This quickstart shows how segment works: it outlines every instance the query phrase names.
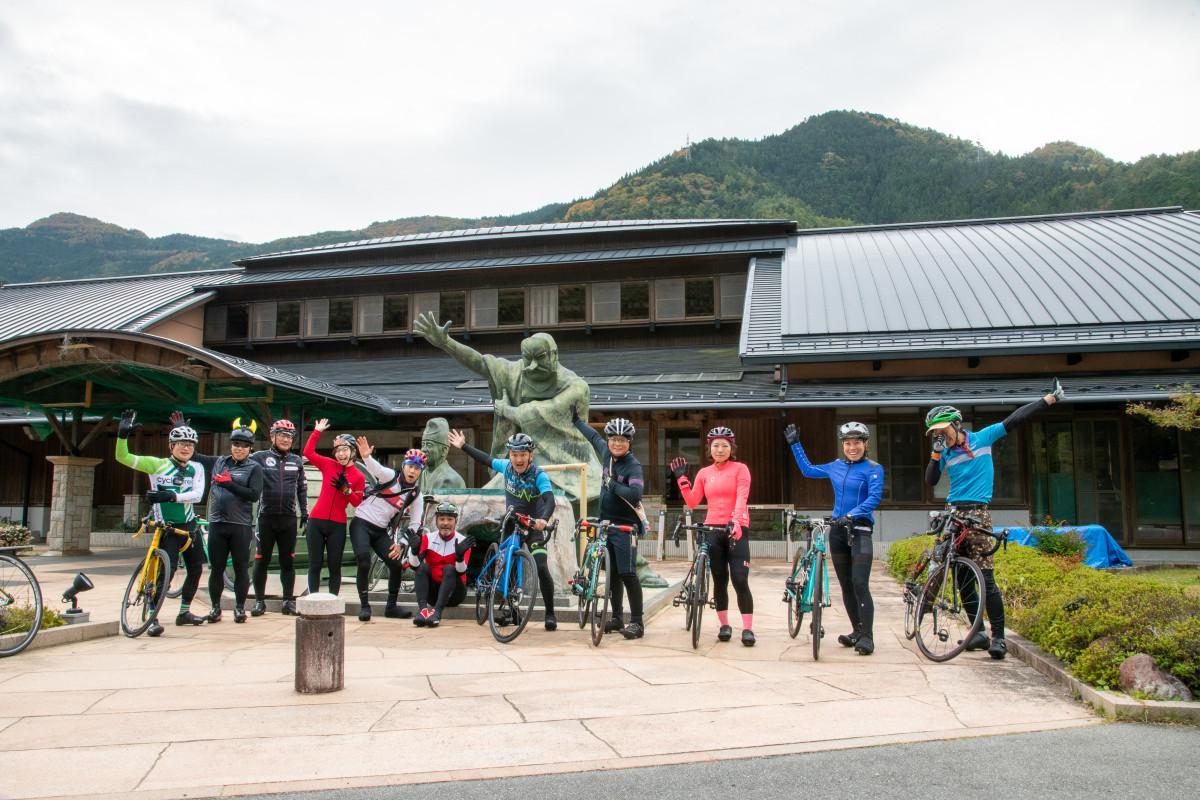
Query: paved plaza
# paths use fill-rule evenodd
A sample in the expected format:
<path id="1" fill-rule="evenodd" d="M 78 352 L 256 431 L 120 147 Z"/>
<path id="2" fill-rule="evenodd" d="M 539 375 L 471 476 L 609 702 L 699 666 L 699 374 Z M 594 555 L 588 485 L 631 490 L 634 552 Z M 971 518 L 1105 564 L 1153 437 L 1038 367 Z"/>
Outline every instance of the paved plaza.
<path id="1" fill-rule="evenodd" d="M 1093 725 L 1103 720 L 1023 663 L 970 652 L 945 665 L 927 662 L 903 636 L 899 588 L 877 563 L 872 585 L 877 607 L 876 654 L 865 658 L 837 645 L 836 635 L 848 629 L 839 602 L 826 611 L 826 635 L 820 661 L 814 662 L 808 633 L 789 639 L 781 590 L 787 567 L 775 562 L 754 565 L 756 647 L 746 649 L 738 641 L 717 643 L 715 614 L 706 614 L 702 646 L 693 651 L 681 611 L 670 607 L 649 621 L 646 638 L 632 642 L 610 634 L 597 649 L 575 624 L 575 610 L 559 611 L 560 628 L 552 633 L 532 624 L 513 644 L 501 645 L 472 620 L 448 619 L 437 630 L 415 628 L 410 621 L 346 619 L 345 690 L 325 695 L 298 695 L 293 689 L 295 619 L 272 613 L 237 626 L 228 611 L 220 625 L 174 628 L 175 600 L 168 603 L 165 635 L 157 639 L 114 636 L 25 652 L 0 662 L 0 749 L 10 752 L 0 773 L 0 798 L 61 796 L 171 798 L 312 790 L 600 770 L 798 753 Z M 94 620 L 114 619 L 136 551 L 99 549 L 94 556 L 67 559 L 31 558 L 50 606 L 80 568 L 92 576 L 97 588 L 79 598 Z M 654 567 L 673 582 L 681 578 L 687 564 L 672 560 Z"/>

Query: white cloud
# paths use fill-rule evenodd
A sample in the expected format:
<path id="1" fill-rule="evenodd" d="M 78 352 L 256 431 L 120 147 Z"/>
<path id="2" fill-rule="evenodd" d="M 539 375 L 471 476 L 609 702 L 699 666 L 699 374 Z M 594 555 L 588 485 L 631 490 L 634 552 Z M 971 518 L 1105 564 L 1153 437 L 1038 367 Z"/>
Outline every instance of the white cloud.
<path id="1" fill-rule="evenodd" d="M 1189 99 L 1200 75 L 1200 23 L 1195 2 L 981 3 L 694 2 L 577 4 L 232 2 L 159 3 L 8 0 L 0 11 L 0 227 L 21 226 L 55 211 L 78 212 L 157 235 L 184 232 L 256 241 L 426 213 L 468 216 L 517 212 L 590 194 L 693 139 L 767 136 L 832 108 L 875 111 L 1014 154 L 1067 138 L 1122 160 L 1199 148 L 1200 110 Z"/>

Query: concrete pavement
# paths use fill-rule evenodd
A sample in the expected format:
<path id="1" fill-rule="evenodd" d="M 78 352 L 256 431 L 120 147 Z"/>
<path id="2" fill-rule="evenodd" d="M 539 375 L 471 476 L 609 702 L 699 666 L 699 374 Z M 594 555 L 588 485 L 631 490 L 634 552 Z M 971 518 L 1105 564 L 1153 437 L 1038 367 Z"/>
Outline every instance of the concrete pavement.
<path id="1" fill-rule="evenodd" d="M 512 644 L 500 645 L 471 620 L 447 620 L 434 631 L 379 617 L 367 624 L 347 617 L 346 690 L 326 695 L 297 695 L 293 690 L 294 620 L 277 614 L 192 628 L 173 627 L 175 603 L 168 605 L 167 633 L 159 639 L 113 637 L 23 653 L 0 662 L 0 750 L 13 752 L 0 774 L 0 797 L 64 796 L 169 798 L 329 789 L 663 765 L 1092 725 L 1101 720 L 1021 662 L 968 653 L 945 665 L 924 661 L 903 637 L 899 589 L 878 564 L 873 583 L 877 612 L 875 656 L 861 657 L 837 645 L 835 635 L 848 627 L 839 603 L 826 611 L 826 635 L 819 662 L 813 662 L 808 633 L 789 639 L 781 596 L 786 566 L 756 564 L 750 581 L 755 594 L 757 647 L 747 649 L 736 642 L 716 643 L 716 614 L 706 614 L 702 647 L 694 652 L 679 609 L 668 609 L 650 622 L 646 638 L 631 642 L 609 635 L 597 649 L 564 612 L 557 633 L 532 626 Z M 80 599 L 95 619 L 114 618 L 135 553 L 122 551 L 77 559 L 32 559 L 50 601 L 82 567 L 98 586 Z M 654 567 L 669 578 L 681 578 L 687 564 L 670 560 Z"/>

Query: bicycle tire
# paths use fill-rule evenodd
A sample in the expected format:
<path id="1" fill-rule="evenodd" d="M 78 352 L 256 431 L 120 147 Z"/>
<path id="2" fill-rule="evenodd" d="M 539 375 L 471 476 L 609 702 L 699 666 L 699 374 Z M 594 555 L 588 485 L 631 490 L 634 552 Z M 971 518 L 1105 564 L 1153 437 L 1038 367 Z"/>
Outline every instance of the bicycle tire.
<path id="1" fill-rule="evenodd" d="M 380 581 L 386 578 L 389 574 L 389 570 L 387 565 L 377 554 L 373 554 L 368 577 L 368 591 L 372 592 L 376 590 Z"/>
<path id="2" fill-rule="evenodd" d="M 917 598 L 913 595 L 912 591 L 906 586 L 904 593 L 905 610 L 904 631 L 907 640 L 912 640 L 916 634 L 916 625 L 915 627 Z"/>
<path id="3" fill-rule="evenodd" d="M 489 622 L 493 636 L 499 643 L 507 643 L 516 639 L 527 625 L 536 601 L 538 581 L 536 563 L 531 555 L 525 550 L 518 549 L 513 552 L 513 561 L 508 571 L 507 581 L 501 574 L 493 581 L 489 599 Z M 496 620 L 498 608 L 513 615 L 515 618 L 512 633 L 502 634 Z M 501 587 L 501 583 L 507 584 Z"/>
<path id="4" fill-rule="evenodd" d="M 791 581 L 793 585 L 790 598 L 788 598 L 788 628 L 791 638 L 796 638 L 801 628 L 804 616 L 802 605 L 802 599 L 806 581 L 797 582 L 797 578 L 800 572 L 805 555 L 798 547 L 793 562 L 793 570 L 791 574 Z"/>
<path id="5" fill-rule="evenodd" d="M 44 611 L 39 584 L 34 574 L 22 560 L 8 555 L 0 555 L 0 658 L 18 654 L 29 646 L 39 631 Z M 19 630 L 28 624 L 28 630 Z"/>
<path id="6" fill-rule="evenodd" d="M 707 577 L 708 573 L 707 554 L 702 553 L 697 556 L 696 563 L 696 572 L 695 589 L 692 600 L 693 611 L 692 632 L 692 644 L 694 649 L 698 649 L 703 611 L 707 601 Z"/>
<path id="7" fill-rule="evenodd" d="M 916 612 L 915 637 L 919 649 L 926 658 L 936 662 L 949 661 L 961 653 L 982 624 L 984 606 L 982 595 L 983 577 L 979 568 L 971 559 L 955 558 L 947 565 L 940 565 L 932 570 L 919 598 Z M 967 584 L 968 580 L 974 580 L 977 597 L 975 613 L 970 614 L 959 588 L 960 583 Z M 960 569 L 971 573 L 965 578 L 956 579 Z"/>
<path id="8" fill-rule="evenodd" d="M 609 554 L 607 548 L 601 551 L 597 560 L 597 570 L 594 576 L 596 584 L 593 588 L 590 606 L 591 640 L 593 644 L 598 647 L 602 640 L 609 610 L 612 579 L 611 575 Z M 598 587 L 601 572 L 605 582 L 603 590 Z"/>
<path id="9" fill-rule="evenodd" d="M 812 647 L 814 661 L 819 660 L 820 647 L 823 636 L 822 619 L 822 607 L 824 600 L 825 567 L 823 553 L 818 551 L 815 555 L 811 576 L 813 588 L 811 605 Z"/>
<path id="10" fill-rule="evenodd" d="M 595 581 L 594 576 L 595 542 L 587 546 L 582 562 L 581 579 L 584 585 L 583 593 L 577 596 L 578 611 L 577 616 L 577 624 L 580 629 L 587 627 L 590 602 Z"/>
<path id="11" fill-rule="evenodd" d="M 489 620 L 488 602 L 494 577 L 494 559 L 498 552 L 498 547 L 497 543 L 491 543 L 486 551 L 484 561 L 485 568 L 481 572 L 476 581 L 476 623 L 481 626 Z"/>
<path id="12" fill-rule="evenodd" d="M 695 563 L 694 561 L 685 579 L 682 590 L 685 597 L 685 631 L 690 631 L 692 627 L 694 618 L 694 610 L 693 597 L 696 591 L 695 578 Z"/>
<path id="13" fill-rule="evenodd" d="M 120 627 L 123 634 L 130 638 L 135 638 L 145 632 L 156 619 L 166 598 L 167 582 L 167 572 L 169 568 L 169 558 L 161 548 L 148 553 L 145 560 L 136 565 L 123 597 L 120 618 Z"/>
<path id="14" fill-rule="evenodd" d="M 182 582 L 177 586 L 173 583 L 176 576 L 180 569 L 178 564 L 176 568 L 172 573 L 171 580 L 166 596 L 170 599 L 176 599 L 180 597 L 182 593 Z"/>

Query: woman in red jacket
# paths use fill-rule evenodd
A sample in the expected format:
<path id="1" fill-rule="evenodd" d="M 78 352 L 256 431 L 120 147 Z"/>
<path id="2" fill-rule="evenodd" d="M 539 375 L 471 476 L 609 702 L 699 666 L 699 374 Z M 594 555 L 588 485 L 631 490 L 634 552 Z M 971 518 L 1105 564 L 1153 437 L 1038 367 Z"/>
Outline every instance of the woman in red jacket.
<path id="1" fill-rule="evenodd" d="M 732 581 L 743 623 L 741 642 L 746 646 L 754 646 L 755 638 L 752 628 L 753 600 L 748 583 L 749 569 L 748 504 L 751 482 L 750 472 L 744 463 L 733 461 L 736 451 L 734 434 L 728 427 L 718 426 L 709 432 L 707 439 L 711 464 L 698 471 L 694 488 L 686 477 L 687 461 L 679 457 L 670 463 L 683 497 L 690 508 L 694 508 L 707 497 L 708 510 L 704 525 L 723 527 L 709 533 L 709 562 L 713 579 L 713 589 L 717 615 L 721 625 L 718 640 L 724 642 L 731 640 L 732 630 L 728 618 L 728 583 Z"/>
<path id="2" fill-rule="evenodd" d="M 329 420 L 324 418 L 317 421 L 303 449 L 303 454 L 308 461 L 320 470 L 323 478 L 318 499 L 310 514 L 305 531 L 309 561 L 308 580 L 309 594 L 319 592 L 321 572 L 326 553 L 329 569 L 329 592 L 336 595 L 340 593 L 342 560 L 346 543 L 347 503 L 356 507 L 362 502 L 365 483 L 364 475 L 351 464 L 356 441 L 351 434 L 340 434 L 334 438 L 333 459 L 316 454 L 316 444 L 321 435 L 329 426 Z"/>

